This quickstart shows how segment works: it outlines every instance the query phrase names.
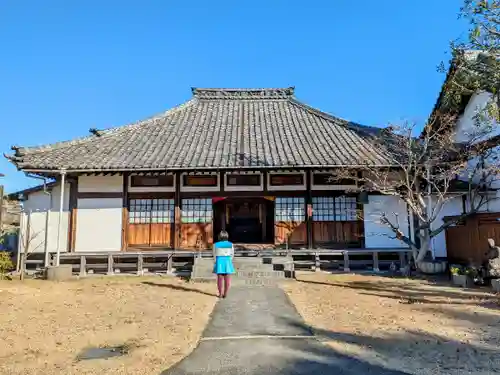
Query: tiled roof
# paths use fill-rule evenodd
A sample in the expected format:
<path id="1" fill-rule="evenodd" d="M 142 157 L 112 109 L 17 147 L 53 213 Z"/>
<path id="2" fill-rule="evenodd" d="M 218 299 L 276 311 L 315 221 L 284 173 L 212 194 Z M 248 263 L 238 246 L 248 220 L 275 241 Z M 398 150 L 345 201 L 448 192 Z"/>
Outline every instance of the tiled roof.
<path id="1" fill-rule="evenodd" d="M 371 165 L 389 165 L 386 155 L 378 149 L 371 138 L 379 129 L 350 123 L 312 108 L 296 100 L 293 88 L 275 89 L 204 89 L 194 88 L 192 99 L 181 105 L 155 117 L 129 125 L 105 130 L 92 130 L 92 135 L 80 139 L 38 147 L 16 148 L 16 155 L 8 157 L 21 169 L 38 170 L 56 170 L 65 169 L 69 171 L 193 169 L 271 167 L 325 167 Z"/>

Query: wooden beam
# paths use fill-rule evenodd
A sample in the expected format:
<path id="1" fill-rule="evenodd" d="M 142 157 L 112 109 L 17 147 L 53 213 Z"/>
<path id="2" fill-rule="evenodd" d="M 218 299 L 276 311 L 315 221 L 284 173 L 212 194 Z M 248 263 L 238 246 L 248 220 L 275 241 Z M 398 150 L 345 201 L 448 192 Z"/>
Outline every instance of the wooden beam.
<path id="1" fill-rule="evenodd" d="M 128 192 L 128 198 L 131 199 L 174 199 L 174 192 Z"/>
<path id="2" fill-rule="evenodd" d="M 180 249 L 181 245 L 181 197 L 180 193 L 181 179 L 181 174 L 176 172 L 175 178 L 174 209 L 174 226 L 173 245 L 174 249 Z"/>
<path id="3" fill-rule="evenodd" d="M 365 241 L 366 235 L 365 231 L 364 218 L 364 204 L 357 202 L 356 205 L 357 212 L 356 213 L 357 220 L 360 224 L 363 227 L 359 231 L 362 235 L 358 242 L 360 247 L 363 248 L 365 247 Z"/>
<path id="4" fill-rule="evenodd" d="M 128 233 L 129 221 L 128 202 L 129 198 L 128 197 L 128 191 L 129 173 L 125 172 L 123 175 L 123 181 L 122 204 L 122 233 L 121 250 L 126 251 L 128 247 Z"/>
<path id="5" fill-rule="evenodd" d="M 80 199 L 99 199 L 112 198 L 123 198 L 123 192 L 78 192 L 77 194 L 77 198 Z"/>
<path id="6" fill-rule="evenodd" d="M 314 246 L 313 225 L 313 216 L 312 218 L 313 212 L 312 198 L 311 189 L 311 174 L 308 170 L 306 173 L 306 197 L 305 201 L 306 217 L 306 238 L 307 248 L 311 250 Z"/>
<path id="7" fill-rule="evenodd" d="M 78 184 L 78 178 L 69 181 L 70 186 L 69 199 L 69 215 L 68 238 L 68 252 L 74 252 L 76 247 L 76 240 L 77 220 Z"/>

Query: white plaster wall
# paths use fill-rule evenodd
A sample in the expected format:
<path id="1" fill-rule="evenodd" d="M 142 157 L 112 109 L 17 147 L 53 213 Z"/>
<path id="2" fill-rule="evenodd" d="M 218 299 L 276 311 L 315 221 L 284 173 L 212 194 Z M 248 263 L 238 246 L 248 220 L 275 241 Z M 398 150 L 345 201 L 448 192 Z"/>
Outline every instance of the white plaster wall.
<path id="1" fill-rule="evenodd" d="M 119 175 L 114 175 L 112 176 L 80 176 L 78 180 L 78 192 L 123 192 L 123 176 Z"/>
<path id="2" fill-rule="evenodd" d="M 401 230 L 406 235 L 408 235 L 408 216 L 406 203 L 397 197 L 380 195 L 369 195 L 369 203 L 364 205 L 364 217 L 365 239 L 365 244 L 367 248 L 405 248 L 409 246 L 394 237 L 394 234 L 386 224 L 382 224 L 380 220 L 384 212 L 392 223 L 398 222 Z"/>
<path id="3" fill-rule="evenodd" d="M 460 142 L 464 142 L 470 139 L 471 135 L 476 134 L 478 131 L 475 120 L 477 114 L 481 112 L 492 99 L 492 94 L 487 92 L 478 92 L 473 95 L 466 107 L 464 112 L 457 123 L 456 140 Z M 495 126 L 493 122 L 486 125 L 493 125 L 493 130 L 484 138 L 489 138 L 496 135 L 500 135 L 500 126 Z"/>
<path id="4" fill-rule="evenodd" d="M 29 242 L 28 253 L 38 252 L 42 254 L 45 250 L 45 241 L 46 231 L 48 236 L 47 247 L 49 252 L 57 252 L 57 236 L 59 224 L 60 185 L 55 185 L 52 190 L 52 198 L 42 191 L 33 193 L 27 196 L 27 200 L 23 203 L 24 211 L 21 222 L 20 250 L 24 251 L 26 238 L 30 238 Z M 60 252 L 66 252 L 68 248 L 69 203 L 70 185 L 65 183 L 64 195 L 63 212 L 61 219 L 61 227 L 59 239 Z M 30 236 L 27 235 L 27 216 L 30 215 Z M 46 228 L 46 220 L 48 214 L 50 219 Z"/>
<path id="5" fill-rule="evenodd" d="M 443 218 L 447 216 L 452 216 L 459 215 L 463 213 L 463 205 L 461 196 L 457 196 L 457 197 L 445 202 L 440 211 L 441 212 L 436 213 L 437 217 L 433 222 L 430 229 L 434 230 L 443 225 Z M 432 239 L 431 247 L 434 257 L 447 257 L 446 242 L 446 235 L 444 230 Z M 436 204 L 435 199 L 433 204 Z"/>
<path id="6" fill-rule="evenodd" d="M 75 251 L 86 251 L 90 252 L 109 251 L 121 251 L 122 225 L 122 198 L 89 198 L 87 199 L 78 199 L 77 206 L 77 221 Z"/>

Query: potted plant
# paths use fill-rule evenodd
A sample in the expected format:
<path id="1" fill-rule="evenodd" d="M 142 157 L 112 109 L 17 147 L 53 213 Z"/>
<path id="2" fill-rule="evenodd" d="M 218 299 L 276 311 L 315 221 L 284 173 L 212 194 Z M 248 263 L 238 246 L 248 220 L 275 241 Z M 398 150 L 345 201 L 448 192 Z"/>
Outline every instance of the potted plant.
<path id="1" fill-rule="evenodd" d="M 446 261 L 438 260 L 425 260 L 418 263 L 418 267 L 421 272 L 425 274 L 437 274 L 444 273 L 446 270 L 447 263 Z"/>
<path id="2" fill-rule="evenodd" d="M 450 271 L 452 275 L 453 284 L 459 286 L 463 288 L 469 288 L 474 286 L 474 277 L 477 273 L 476 269 L 472 267 L 466 267 L 455 265 L 450 267 Z"/>

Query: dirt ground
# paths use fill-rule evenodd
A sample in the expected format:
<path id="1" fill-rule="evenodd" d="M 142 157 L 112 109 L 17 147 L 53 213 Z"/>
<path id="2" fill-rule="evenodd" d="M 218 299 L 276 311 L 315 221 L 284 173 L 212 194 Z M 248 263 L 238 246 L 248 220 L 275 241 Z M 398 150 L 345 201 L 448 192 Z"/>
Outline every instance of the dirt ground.
<path id="1" fill-rule="evenodd" d="M 490 295 L 487 290 L 467 290 L 451 287 L 446 283 L 434 284 L 424 281 L 370 276 L 350 275 L 311 274 L 298 276 L 299 282 L 284 285 L 285 289 L 306 321 L 322 339 L 335 350 L 343 354 L 352 356 L 360 360 L 413 374 L 490 374 L 500 372 L 500 305 L 498 296 Z"/>
<path id="2" fill-rule="evenodd" d="M 212 285 L 191 285 L 174 278 L 151 278 L 122 277 L 118 278 L 96 278 L 60 283 L 37 280 L 17 281 L 0 281 L 0 375 L 13 374 L 80 374 L 158 374 L 188 354 L 195 346 L 207 322 L 216 300 Z M 79 356 L 85 348 L 121 346 L 125 355 L 108 359 L 79 360 Z"/>

